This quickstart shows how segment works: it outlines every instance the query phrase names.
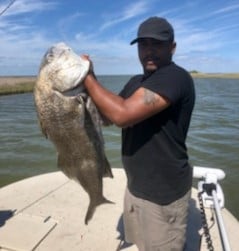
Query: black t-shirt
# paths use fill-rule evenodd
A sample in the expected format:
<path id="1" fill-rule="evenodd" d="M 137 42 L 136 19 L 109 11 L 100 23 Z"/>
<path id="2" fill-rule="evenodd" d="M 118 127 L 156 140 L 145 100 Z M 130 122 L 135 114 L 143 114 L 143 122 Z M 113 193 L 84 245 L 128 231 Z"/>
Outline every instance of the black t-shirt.
<path id="1" fill-rule="evenodd" d="M 161 68 L 148 76 L 138 75 L 130 79 L 120 94 L 124 98 L 130 97 L 138 88 L 143 87 L 161 95 L 169 99 L 171 104 L 167 109 L 131 127 L 122 129 L 122 159 L 128 180 L 128 187 L 132 194 L 138 197 L 163 205 L 168 204 L 180 198 L 191 188 L 192 182 L 192 169 L 188 161 L 187 149 L 185 142 L 195 101 L 195 93 L 193 81 L 190 75 L 182 68 L 172 62 L 168 65 Z"/>

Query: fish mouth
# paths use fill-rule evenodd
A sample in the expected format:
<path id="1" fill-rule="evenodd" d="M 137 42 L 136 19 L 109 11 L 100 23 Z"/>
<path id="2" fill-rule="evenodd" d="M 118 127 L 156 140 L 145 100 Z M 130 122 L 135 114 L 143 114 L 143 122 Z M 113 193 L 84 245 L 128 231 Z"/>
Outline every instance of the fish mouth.
<path id="1" fill-rule="evenodd" d="M 78 76 L 74 78 L 73 84 L 70 86 L 72 87 L 61 92 L 63 95 L 68 96 L 77 96 L 81 93 L 86 91 L 86 89 L 83 82 L 86 75 L 87 75 L 88 71 L 88 69 L 85 70 L 83 69 Z M 79 68 L 83 65 L 79 64 L 75 64 L 70 66 L 72 67 L 70 68 Z"/>
<path id="2" fill-rule="evenodd" d="M 75 97 L 79 95 L 81 93 L 86 91 L 85 87 L 83 87 L 85 86 L 80 84 L 82 83 L 78 83 L 77 85 L 72 88 L 67 90 L 61 93 L 65 96 L 68 97 Z"/>

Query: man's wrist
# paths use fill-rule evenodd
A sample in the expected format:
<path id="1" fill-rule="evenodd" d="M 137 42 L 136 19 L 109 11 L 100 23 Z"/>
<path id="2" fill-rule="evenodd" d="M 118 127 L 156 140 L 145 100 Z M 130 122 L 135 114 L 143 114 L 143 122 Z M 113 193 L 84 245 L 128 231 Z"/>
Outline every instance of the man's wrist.
<path id="1" fill-rule="evenodd" d="M 87 89 L 90 88 L 91 85 L 95 83 L 94 82 L 96 81 L 96 78 L 94 76 L 94 72 L 93 71 L 89 71 L 86 76 L 84 80 L 84 84 Z"/>

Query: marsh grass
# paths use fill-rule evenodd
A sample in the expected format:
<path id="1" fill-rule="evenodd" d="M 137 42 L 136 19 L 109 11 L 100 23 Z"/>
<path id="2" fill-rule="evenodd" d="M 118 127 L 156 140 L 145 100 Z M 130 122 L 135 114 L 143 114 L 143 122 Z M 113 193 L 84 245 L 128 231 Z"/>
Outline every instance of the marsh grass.
<path id="1" fill-rule="evenodd" d="M 34 83 L 21 83 L 15 86 L 6 86 L 0 87 L 0 95 L 19 94 L 22 93 L 32 92 L 33 91 Z"/>
<path id="2" fill-rule="evenodd" d="M 34 76 L 12 76 L 6 77 L 0 76 L 0 95 L 5 95 L 22 93 L 31 92 L 33 91 L 36 79 L 36 77 Z M 239 79 L 239 73 L 222 73 L 224 74 L 218 73 L 209 73 L 191 72 L 192 77 L 195 78 L 210 78 Z"/>
<path id="3" fill-rule="evenodd" d="M 0 77 L 0 95 L 18 94 L 23 93 L 32 92 L 35 84 L 36 78 L 37 77 Z"/>
<path id="4" fill-rule="evenodd" d="M 191 76 L 194 78 L 213 78 L 230 79 L 239 79 L 239 73 L 202 73 L 198 72 L 198 73 L 191 72 Z"/>

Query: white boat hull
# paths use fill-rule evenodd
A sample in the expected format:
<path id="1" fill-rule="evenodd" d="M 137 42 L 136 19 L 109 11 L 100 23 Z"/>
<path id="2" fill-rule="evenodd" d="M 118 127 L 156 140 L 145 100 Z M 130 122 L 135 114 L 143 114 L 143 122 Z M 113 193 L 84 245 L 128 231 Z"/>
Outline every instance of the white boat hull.
<path id="1" fill-rule="evenodd" d="M 104 193 L 107 198 L 115 202 L 115 204 L 106 204 L 98 207 L 91 222 L 86 226 L 84 223 L 84 218 L 88 203 L 88 196 L 76 182 L 69 180 L 60 172 L 50 173 L 29 178 L 9 185 L 0 189 L 0 244 L 1 250 L 17 250 L 58 251 L 62 250 L 81 251 L 109 251 L 124 250 L 135 251 L 138 249 L 133 245 L 129 245 L 123 242 L 123 226 L 122 217 L 123 199 L 126 182 L 124 171 L 121 169 L 113 169 L 114 179 L 104 178 Z M 197 190 L 193 189 L 190 204 L 189 224 L 187 234 L 187 247 L 185 251 L 207 251 L 205 240 L 203 236 L 200 249 L 201 217 L 197 197 Z M 238 250 L 238 241 L 239 223 L 226 209 L 222 209 L 222 214 L 225 222 L 225 226 L 228 231 L 230 244 L 233 250 Z M 222 250 L 219 233 L 215 223 L 210 231 L 214 246 L 214 250 L 218 251 Z M 206 209 L 209 227 L 212 224 L 210 219 L 212 214 L 210 209 Z"/>

